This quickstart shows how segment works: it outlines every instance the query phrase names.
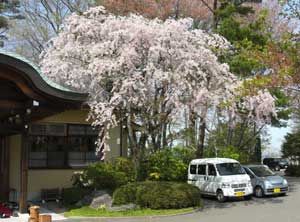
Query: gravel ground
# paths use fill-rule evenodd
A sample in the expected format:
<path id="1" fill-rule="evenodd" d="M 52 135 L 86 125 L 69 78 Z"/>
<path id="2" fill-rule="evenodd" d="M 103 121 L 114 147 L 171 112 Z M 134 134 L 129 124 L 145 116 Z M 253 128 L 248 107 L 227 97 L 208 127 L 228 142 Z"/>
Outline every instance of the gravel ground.
<path id="1" fill-rule="evenodd" d="M 215 222 L 221 221 L 224 222 L 300 222 L 300 178 L 287 178 L 290 185 L 290 191 L 287 196 L 258 198 L 254 198 L 250 201 L 238 200 L 234 200 L 224 203 L 219 203 L 214 199 L 204 199 L 205 206 L 203 209 L 197 212 L 183 215 L 164 217 L 127 218 L 109 218 L 100 219 L 94 218 L 78 219 L 72 218 L 65 221 L 68 222 L 143 222 Z"/>

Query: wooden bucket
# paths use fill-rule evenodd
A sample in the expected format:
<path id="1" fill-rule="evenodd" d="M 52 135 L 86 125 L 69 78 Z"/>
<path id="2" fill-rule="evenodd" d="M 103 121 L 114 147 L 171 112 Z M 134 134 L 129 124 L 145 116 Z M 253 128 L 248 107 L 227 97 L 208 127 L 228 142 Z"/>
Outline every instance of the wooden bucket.
<path id="1" fill-rule="evenodd" d="M 51 215 L 40 215 L 39 217 L 39 221 L 37 222 L 52 222 L 52 218 Z"/>
<path id="2" fill-rule="evenodd" d="M 34 220 L 32 219 L 34 219 L 38 222 L 39 217 L 39 213 L 40 207 L 38 206 L 33 206 L 29 208 L 30 214 L 30 219 Z"/>
<path id="3" fill-rule="evenodd" d="M 30 218 L 29 217 L 28 222 L 37 222 L 39 221 L 35 218 Z"/>

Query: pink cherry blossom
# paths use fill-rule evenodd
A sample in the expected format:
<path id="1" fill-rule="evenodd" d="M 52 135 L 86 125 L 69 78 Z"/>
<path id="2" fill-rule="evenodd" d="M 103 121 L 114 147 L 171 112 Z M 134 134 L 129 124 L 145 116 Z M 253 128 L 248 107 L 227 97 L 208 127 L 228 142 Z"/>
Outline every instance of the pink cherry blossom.
<path id="1" fill-rule="evenodd" d="M 49 77 L 57 82 L 85 92 L 89 93 L 90 116 L 94 126 L 101 126 L 104 131 L 100 133 L 107 140 L 109 136 L 108 131 L 119 124 L 120 120 L 128 120 L 127 127 L 131 124 L 138 126 L 142 135 L 153 135 L 152 142 L 159 137 L 169 124 L 173 124 L 176 119 L 181 118 L 183 109 L 192 109 L 195 113 L 204 118 L 209 110 L 234 99 L 237 93 L 236 88 L 241 86 L 241 81 L 231 73 L 227 64 L 221 64 L 213 49 L 220 51 L 229 49 L 230 45 L 223 37 L 197 29 L 192 29 L 192 19 L 168 20 L 164 22 L 157 19 L 151 20 L 136 15 L 122 16 L 117 16 L 107 13 L 103 7 L 95 7 L 81 15 L 72 14 L 67 21 L 58 37 L 54 38 L 51 45 L 45 52 L 41 63 L 42 71 Z M 246 98 L 241 105 L 249 111 L 249 117 L 262 122 L 274 113 L 274 100 L 268 92 L 259 92 L 257 96 Z M 99 147 L 105 146 L 105 151 L 110 150 L 105 140 L 99 141 Z M 232 107 L 229 110 L 230 117 L 234 118 L 236 109 Z M 152 140 L 146 140 L 149 144 Z"/>

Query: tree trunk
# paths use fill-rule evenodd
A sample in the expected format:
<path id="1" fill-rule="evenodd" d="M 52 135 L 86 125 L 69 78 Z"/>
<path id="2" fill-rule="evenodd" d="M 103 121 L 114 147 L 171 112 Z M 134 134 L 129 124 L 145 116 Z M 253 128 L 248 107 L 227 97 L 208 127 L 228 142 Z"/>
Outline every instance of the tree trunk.
<path id="1" fill-rule="evenodd" d="M 132 114 L 130 111 L 127 120 L 127 122 L 128 136 L 131 149 L 132 152 L 131 153 L 134 165 L 135 175 L 136 179 L 138 178 L 138 174 L 140 166 L 140 154 L 138 145 L 134 130 L 133 131 L 132 124 Z"/>
<path id="2" fill-rule="evenodd" d="M 201 118 L 201 121 L 199 129 L 199 137 L 197 147 L 196 154 L 196 158 L 203 158 L 204 156 L 204 148 L 205 136 L 206 124 L 204 118 Z"/>
<path id="3" fill-rule="evenodd" d="M 238 150 L 239 149 L 240 151 L 240 147 L 244 138 L 245 130 L 246 130 L 248 126 L 247 124 L 247 120 L 244 119 L 240 129 L 238 142 L 236 146 Z"/>
<path id="4" fill-rule="evenodd" d="M 188 124 L 189 126 L 187 134 L 188 134 L 187 137 L 187 142 L 188 146 L 195 146 L 196 144 L 196 131 L 197 133 L 196 126 L 196 114 L 192 111 L 190 109 L 189 118 L 189 124 Z"/>
<path id="5" fill-rule="evenodd" d="M 167 123 L 163 123 L 162 136 L 162 148 L 166 148 L 168 144 L 167 139 L 167 128 L 168 124 Z"/>
<path id="6" fill-rule="evenodd" d="M 175 13 L 174 12 L 174 17 L 176 20 L 179 19 L 180 13 L 180 0 L 177 0 L 176 3 L 174 11 Z"/>
<path id="7" fill-rule="evenodd" d="M 216 13 L 216 11 L 218 8 L 218 0 L 214 0 L 213 5 L 213 28 L 216 29 L 218 25 L 218 17 Z"/>
<path id="8" fill-rule="evenodd" d="M 259 134 L 256 140 L 255 153 L 255 160 L 257 163 L 261 163 L 262 150 L 261 145 L 261 138 Z"/>
<path id="9" fill-rule="evenodd" d="M 228 126 L 227 141 L 226 142 L 227 146 L 231 146 L 232 144 L 233 130 L 230 126 Z"/>

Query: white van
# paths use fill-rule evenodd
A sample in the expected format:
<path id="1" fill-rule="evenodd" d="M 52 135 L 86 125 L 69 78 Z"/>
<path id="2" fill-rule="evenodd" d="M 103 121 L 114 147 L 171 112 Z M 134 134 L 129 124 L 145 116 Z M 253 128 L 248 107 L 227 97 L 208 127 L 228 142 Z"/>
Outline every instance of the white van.
<path id="1" fill-rule="evenodd" d="M 199 188 L 202 194 L 216 196 L 219 202 L 224 202 L 227 198 L 232 197 L 243 197 L 246 199 L 251 199 L 253 193 L 253 189 L 251 184 L 251 180 L 249 176 L 245 171 L 238 161 L 233 159 L 223 158 L 208 158 L 206 159 L 195 159 L 190 162 L 188 172 L 188 183 L 193 184 Z"/>

